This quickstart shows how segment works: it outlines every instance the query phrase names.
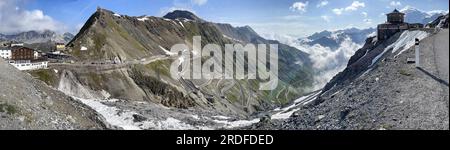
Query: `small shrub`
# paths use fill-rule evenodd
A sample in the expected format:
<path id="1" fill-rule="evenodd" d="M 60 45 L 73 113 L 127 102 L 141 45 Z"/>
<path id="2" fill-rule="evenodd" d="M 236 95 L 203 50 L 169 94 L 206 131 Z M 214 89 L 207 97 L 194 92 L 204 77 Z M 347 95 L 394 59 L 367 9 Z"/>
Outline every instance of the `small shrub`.
<path id="1" fill-rule="evenodd" d="M 5 103 L 0 103 L 0 112 L 5 112 L 9 115 L 12 115 L 17 113 L 17 108 L 15 106 Z"/>
<path id="2" fill-rule="evenodd" d="M 40 70 L 34 70 L 29 72 L 31 75 L 46 83 L 48 85 L 54 85 L 56 84 L 57 76 L 52 70 L 48 69 L 42 69 Z"/>
<path id="3" fill-rule="evenodd" d="M 409 76 L 413 75 L 412 74 L 405 70 L 401 70 L 398 72 L 402 75 Z"/>

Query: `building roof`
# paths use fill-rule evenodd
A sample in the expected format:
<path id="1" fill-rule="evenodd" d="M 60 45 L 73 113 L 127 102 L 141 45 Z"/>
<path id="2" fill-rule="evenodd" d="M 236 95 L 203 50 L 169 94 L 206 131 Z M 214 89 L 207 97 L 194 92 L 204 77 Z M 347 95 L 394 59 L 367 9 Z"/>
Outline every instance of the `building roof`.
<path id="1" fill-rule="evenodd" d="M 401 12 L 396 9 L 394 9 L 394 11 L 388 14 L 405 14 Z"/>
<path id="2" fill-rule="evenodd" d="M 13 50 L 22 49 L 26 49 L 36 51 L 35 49 L 30 48 L 23 46 L 14 46 L 10 48 Z"/>
<path id="3" fill-rule="evenodd" d="M 11 50 L 11 47 L 8 47 L 0 46 L 0 50 Z"/>

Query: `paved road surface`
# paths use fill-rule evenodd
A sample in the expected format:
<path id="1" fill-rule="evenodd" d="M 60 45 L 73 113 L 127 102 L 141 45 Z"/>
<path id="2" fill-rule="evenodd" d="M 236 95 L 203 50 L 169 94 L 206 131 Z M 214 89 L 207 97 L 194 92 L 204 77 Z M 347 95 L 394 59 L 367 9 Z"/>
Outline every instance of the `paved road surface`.
<path id="1" fill-rule="evenodd" d="M 450 30 L 446 29 L 437 34 L 434 39 L 433 41 L 436 63 L 440 78 L 446 82 L 448 85 L 449 81 L 449 31 Z"/>
<path id="2" fill-rule="evenodd" d="M 433 64 L 436 68 L 436 72 L 431 71 L 435 73 L 429 73 L 426 69 L 421 71 L 433 78 L 436 81 L 440 83 L 442 88 L 442 95 L 446 104 L 448 108 L 449 104 L 449 29 L 444 29 L 446 30 L 442 30 L 435 35 L 432 35 L 429 40 L 425 40 L 424 42 L 420 44 L 421 49 L 423 50 L 422 53 L 432 50 L 434 55 L 431 57 Z"/>
<path id="3" fill-rule="evenodd" d="M 446 102 L 448 108 L 449 106 L 449 56 L 449 30 L 447 29 L 445 30 L 444 30 L 439 33 L 438 34 L 434 40 L 434 44 L 435 48 L 434 47 L 436 63 L 439 74 L 439 76 L 443 81 L 447 85 L 443 85 L 444 94 L 444 99 Z"/>

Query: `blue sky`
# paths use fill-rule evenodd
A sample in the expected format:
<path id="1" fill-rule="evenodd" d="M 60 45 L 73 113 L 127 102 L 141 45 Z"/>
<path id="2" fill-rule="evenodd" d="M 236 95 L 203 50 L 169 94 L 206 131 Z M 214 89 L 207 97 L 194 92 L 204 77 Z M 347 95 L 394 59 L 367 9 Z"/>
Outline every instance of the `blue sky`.
<path id="1" fill-rule="evenodd" d="M 307 35 L 322 30 L 333 30 L 351 27 L 357 27 L 361 28 L 374 27 L 379 23 L 384 22 L 385 17 L 382 13 L 390 12 L 395 8 L 403 8 L 407 6 L 411 6 L 424 11 L 439 10 L 448 10 L 449 0 L 0 0 L 0 8 L 5 9 L 5 7 L 1 7 L 3 1 L 15 1 L 10 3 L 8 7 L 15 7 L 13 11 L 28 11 L 40 15 L 37 10 L 42 12 L 42 18 L 52 22 L 42 26 L 36 25 L 37 27 L 44 28 L 47 26 L 56 27 L 58 31 L 65 31 L 76 32 L 92 13 L 95 12 L 97 6 L 108 9 L 120 14 L 124 14 L 134 16 L 149 15 L 154 16 L 161 16 L 170 11 L 176 9 L 183 9 L 192 11 L 202 18 L 215 22 L 230 23 L 237 26 L 249 25 L 261 34 L 270 34 L 289 35 L 298 37 Z M 15 27 L 5 25 L 3 32 L 7 32 Z M 1 10 L 3 15 L 8 11 Z M 0 26 L 0 33 L 2 30 Z"/>

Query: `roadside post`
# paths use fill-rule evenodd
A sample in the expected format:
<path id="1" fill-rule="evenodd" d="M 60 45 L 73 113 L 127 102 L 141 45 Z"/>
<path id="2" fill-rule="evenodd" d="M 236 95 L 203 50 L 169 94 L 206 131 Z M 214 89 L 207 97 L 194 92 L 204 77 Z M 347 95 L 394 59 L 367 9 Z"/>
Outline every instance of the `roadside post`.
<path id="1" fill-rule="evenodd" d="M 415 60 L 416 68 L 419 68 L 420 66 L 420 41 L 417 37 L 415 40 Z"/>

